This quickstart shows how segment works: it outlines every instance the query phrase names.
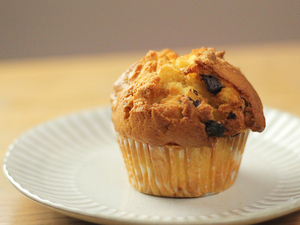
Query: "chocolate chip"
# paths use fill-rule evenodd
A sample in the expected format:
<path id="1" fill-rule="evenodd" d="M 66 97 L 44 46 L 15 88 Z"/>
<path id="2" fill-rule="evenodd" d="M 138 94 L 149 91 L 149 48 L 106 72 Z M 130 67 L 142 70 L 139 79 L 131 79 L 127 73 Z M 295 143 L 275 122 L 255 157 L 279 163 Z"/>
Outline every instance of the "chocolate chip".
<path id="1" fill-rule="evenodd" d="M 201 103 L 201 101 L 197 99 L 198 100 L 194 100 L 190 97 L 187 98 L 191 101 L 192 101 L 195 107 L 199 106 Z"/>
<path id="2" fill-rule="evenodd" d="M 236 114 L 231 111 L 228 115 L 227 118 L 228 119 L 236 119 Z"/>
<path id="3" fill-rule="evenodd" d="M 207 120 L 209 121 L 205 122 L 205 129 L 208 134 L 212 136 L 221 137 L 222 137 L 225 131 L 226 131 L 226 127 L 220 123 L 216 121 L 212 120 Z"/>
<path id="4" fill-rule="evenodd" d="M 204 81 L 207 87 L 207 90 L 211 93 L 215 95 L 220 92 L 223 87 L 221 83 L 218 80 L 218 79 L 211 75 L 207 75 L 201 74 L 200 75 Z"/>

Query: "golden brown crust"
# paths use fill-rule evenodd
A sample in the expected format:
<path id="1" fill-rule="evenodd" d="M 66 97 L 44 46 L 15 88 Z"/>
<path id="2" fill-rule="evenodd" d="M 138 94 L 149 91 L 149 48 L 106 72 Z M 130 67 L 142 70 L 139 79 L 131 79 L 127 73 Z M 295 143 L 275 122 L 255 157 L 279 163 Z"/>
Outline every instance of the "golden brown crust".
<path id="1" fill-rule="evenodd" d="M 229 64 L 223 58 L 225 52 L 216 52 L 211 48 L 194 49 L 191 54 L 180 57 L 174 52 L 167 49 L 160 52 L 151 51 L 140 61 L 132 65 L 118 80 L 115 84 L 112 96 L 112 118 L 116 131 L 126 137 L 155 146 L 162 146 L 170 144 L 188 147 L 213 146 L 219 136 L 233 136 L 248 129 L 261 132 L 265 126 L 262 103 L 256 92 L 240 70 Z"/>

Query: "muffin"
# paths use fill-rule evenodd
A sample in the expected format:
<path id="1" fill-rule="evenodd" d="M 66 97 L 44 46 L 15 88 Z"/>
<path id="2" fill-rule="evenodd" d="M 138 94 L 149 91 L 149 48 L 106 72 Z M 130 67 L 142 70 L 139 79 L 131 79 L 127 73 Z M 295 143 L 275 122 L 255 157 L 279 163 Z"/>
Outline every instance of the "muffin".
<path id="1" fill-rule="evenodd" d="M 238 68 L 231 65 L 224 60 L 224 51 L 216 52 L 214 48 L 203 48 L 195 49 L 189 54 L 180 57 L 172 50 L 166 49 L 160 52 L 150 51 L 138 62 L 133 64 L 116 82 L 111 96 L 112 108 L 112 118 L 117 138 L 128 173 L 129 181 L 134 188 L 143 193 L 151 195 L 169 197 L 196 197 L 218 193 L 230 187 L 236 179 L 249 131 L 263 132 L 265 125 L 265 120 L 261 101 L 257 93 Z"/>

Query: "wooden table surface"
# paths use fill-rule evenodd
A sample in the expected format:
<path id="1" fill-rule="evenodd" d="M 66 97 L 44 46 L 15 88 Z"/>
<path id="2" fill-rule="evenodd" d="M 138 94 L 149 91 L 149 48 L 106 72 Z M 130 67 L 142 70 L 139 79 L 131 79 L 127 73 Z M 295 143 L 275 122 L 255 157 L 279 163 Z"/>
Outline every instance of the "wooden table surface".
<path id="1" fill-rule="evenodd" d="M 104 55 L 86 55 L 67 57 L 59 57 L 6 61 L 0 61 L 0 161 L 3 161 L 8 145 L 17 137 L 28 129 L 40 123 L 58 116 L 80 110 L 109 104 L 109 96 L 114 82 L 117 78 L 124 71 L 134 62 L 140 59 L 147 52 L 132 52 L 128 53 L 112 53 Z M 257 44 L 237 46 L 220 46 L 216 50 L 226 50 L 225 58 L 232 64 L 241 68 L 243 72 L 256 89 L 265 105 L 278 108 L 300 116 L 300 41 L 296 41 L 266 44 Z M 65 216 L 28 199 L 16 190 L 5 177 L 3 173 L 0 173 L 0 225 L 9 224 L 51 225 L 58 224 L 62 225 L 77 224 L 91 224 L 69 217 Z M 262 223 L 263 224 L 300 224 L 300 210 L 286 216 Z M 190 52 L 179 49 L 180 55 Z"/>

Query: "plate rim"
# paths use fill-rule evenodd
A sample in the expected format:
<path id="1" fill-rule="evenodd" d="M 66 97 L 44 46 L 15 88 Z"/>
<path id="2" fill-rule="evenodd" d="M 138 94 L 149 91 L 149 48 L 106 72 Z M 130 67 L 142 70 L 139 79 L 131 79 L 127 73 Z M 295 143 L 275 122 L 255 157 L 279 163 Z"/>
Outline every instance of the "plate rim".
<path id="1" fill-rule="evenodd" d="M 21 138 L 31 131 L 52 122 L 72 116 L 79 116 L 85 113 L 89 113 L 99 111 L 110 111 L 110 106 L 102 106 L 83 110 L 59 116 L 55 118 L 46 121 L 30 128 L 18 136 L 9 146 L 3 161 L 3 171 L 6 177 L 13 186 L 22 194 L 33 201 L 63 214 L 79 219 L 96 223 L 102 223 L 117 224 L 121 222 L 124 224 L 157 224 L 157 222 L 164 224 L 182 224 L 183 221 L 186 224 L 238 224 L 242 224 L 257 223 L 277 218 L 291 213 L 300 210 L 300 199 L 295 199 L 290 201 L 286 201 L 279 205 L 273 208 L 268 208 L 261 211 L 244 214 L 243 216 L 239 215 L 234 215 L 232 216 L 219 218 L 219 217 L 214 218 L 190 220 L 170 220 L 154 219 L 153 217 L 149 217 L 146 219 L 136 218 L 138 217 L 131 218 L 121 217 L 110 214 L 99 212 L 96 213 L 84 211 L 80 209 L 73 208 L 44 199 L 32 193 L 21 185 L 19 182 L 15 181 L 14 177 L 10 175 L 7 165 L 10 155 L 14 148 Z M 275 108 L 267 106 L 264 106 L 264 110 L 270 111 L 274 111 L 280 114 L 284 114 L 295 118 L 300 119 L 297 115 Z"/>

